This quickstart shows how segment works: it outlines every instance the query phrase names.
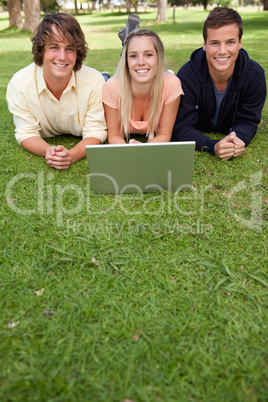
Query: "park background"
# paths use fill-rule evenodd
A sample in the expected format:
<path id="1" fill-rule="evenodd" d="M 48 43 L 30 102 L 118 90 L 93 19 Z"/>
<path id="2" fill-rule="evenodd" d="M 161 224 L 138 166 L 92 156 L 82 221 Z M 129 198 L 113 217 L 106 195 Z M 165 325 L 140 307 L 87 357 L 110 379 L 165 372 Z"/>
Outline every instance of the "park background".
<path id="1" fill-rule="evenodd" d="M 268 110 L 266 102 L 257 134 L 242 156 L 229 161 L 221 161 L 209 154 L 196 151 L 191 192 L 121 195 L 95 195 L 92 191 L 86 160 L 79 161 L 67 171 L 50 170 L 43 159 L 27 153 L 15 142 L 13 120 L 7 108 L 5 96 L 7 84 L 14 73 L 32 62 L 30 32 L 8 27 L 8 15 L 0 14 L 0 127 L 1 139 L 0 272 L 0 401 L 267 401 L 268 386 L 267 381 L 267 220 L 268 198 L 267 190 L 268 158 L 267 134 Z M 188 60 L 191 52 L 202 45 L 202 25 L 210 9 L 176 7 L 174 23 L 172 8 L 167 9 L 167 22 L 156 23 L 156 9 L 138 10 L 142 27 L 154 30 L 160 35 L 166 49 L 166 67 L 176 71 Z M 83 28 L 89 47 L 86 65 L 114 73 L 121 51 L 121 44 L 117 34 L 126 21 L 127 14 L 123 9 L 90 13 L 83 12 L 76 17 Z M 268 71 L 268 14 L 257 7 L 239 8 L 244 22 L 243 48 Z M 73 146 L 77 139 L 68 136 L 50 140 L 51 144 L 63 143 L 67 148 Z"/>

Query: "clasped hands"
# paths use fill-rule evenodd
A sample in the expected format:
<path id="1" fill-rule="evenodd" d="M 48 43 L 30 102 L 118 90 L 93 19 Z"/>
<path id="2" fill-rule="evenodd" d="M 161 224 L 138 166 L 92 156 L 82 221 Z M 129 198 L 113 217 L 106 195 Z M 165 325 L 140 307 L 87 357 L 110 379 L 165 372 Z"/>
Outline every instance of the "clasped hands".
<path id="1" fill-rule="evenodd" d="M 227 160 L 233 157 L 237 157 L 241 155 L 245 150 L 245 144 L 242 140 L 237 137 L 235 132 L 233 130 L 231 133 L 220 141 L 215 144 L 214 149 L 215 155 L 216 155 L 221 159 Z"/>
<path id="2" fill-rule="evenodd" d="M 51 146 L 51 147 L 47 149 L 45 158 L 49 167 L 61 170 L 66 169 L 68 169 L 72 162 L 72 157 L 70 151 L 65 148 L 64 146 L 60 145 L 56 146 Z"/>

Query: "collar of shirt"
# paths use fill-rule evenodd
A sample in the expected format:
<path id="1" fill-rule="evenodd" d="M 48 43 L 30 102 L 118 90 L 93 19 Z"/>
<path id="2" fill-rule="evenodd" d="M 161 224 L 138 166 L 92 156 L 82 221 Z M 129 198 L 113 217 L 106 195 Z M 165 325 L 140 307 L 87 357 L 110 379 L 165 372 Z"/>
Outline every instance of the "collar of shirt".
<path id="1" fill-rule="evenodd" d="M 37 70 L 37 85 L 38 95 L 39 95 L 44 91 L 46 91 L 50 97 L 51 95 L 54 97 L 48 88 L 43 75 L 43 67 L 41 66 L 36 66 Z M 67 86 L 64 91 L 63 94 L 69 91 L 73 88 L 77 91 L 75 75 L 75 73 L 76 72 L 72 71 L 72 75 Z"/>

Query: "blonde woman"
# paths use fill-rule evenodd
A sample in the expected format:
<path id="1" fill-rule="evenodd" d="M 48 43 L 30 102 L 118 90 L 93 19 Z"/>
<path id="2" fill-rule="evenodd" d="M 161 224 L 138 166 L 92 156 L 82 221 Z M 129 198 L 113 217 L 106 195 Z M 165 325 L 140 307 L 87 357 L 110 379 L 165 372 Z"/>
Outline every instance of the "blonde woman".
<path id="1" fill-rule="evenodd" d="M 115 75 L 106 82 L 104 87 L 103 100 L 108 130 L 108 141 L 110 144 L 125 143 L 134 143 L 141 142 L 130 138 L 132 134 L 136 135 L 138 134 L 145 135 L 149 142 L 169 142 L 171 138 L 173 126 L 176 118 L 181 96 L 183 93 L 180 80 L 176 76 L 164 71 L 164 47 L 159 37 L 155 32 L 146 30 L 135 30 L 130 33 L 126 39 L 121 57 Z"/>

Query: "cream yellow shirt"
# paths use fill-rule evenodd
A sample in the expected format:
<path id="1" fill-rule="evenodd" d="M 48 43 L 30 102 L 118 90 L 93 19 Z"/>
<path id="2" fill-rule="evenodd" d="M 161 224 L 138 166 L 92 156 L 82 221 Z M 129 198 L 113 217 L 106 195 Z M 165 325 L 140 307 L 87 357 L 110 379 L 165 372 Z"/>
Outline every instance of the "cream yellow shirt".
<path id="1" fill-rule="evenodd" d="M 33 63 L 32 64 L 17 72 L 12 78 L 7 87 L 7 100 L 9 109 L 13 116 L 15 127 L 15 136 L 19 144 L 27 138 L 37 136 L 45 139 L 51 137 L 64 134 L 71 134 L 75 136 L 81 136 L 84 138 L 92 137 L 97 138 L 104 142 L 107 137 L 107 130 L 102 100 L 104 80 L 100 72 L 84 65 L 79 71 L 73 72 L 68 85 L 61 96 L 60 100 L 57 100 L 47 87 L 46 83 L 43 76 L 43 68 Z"/>

